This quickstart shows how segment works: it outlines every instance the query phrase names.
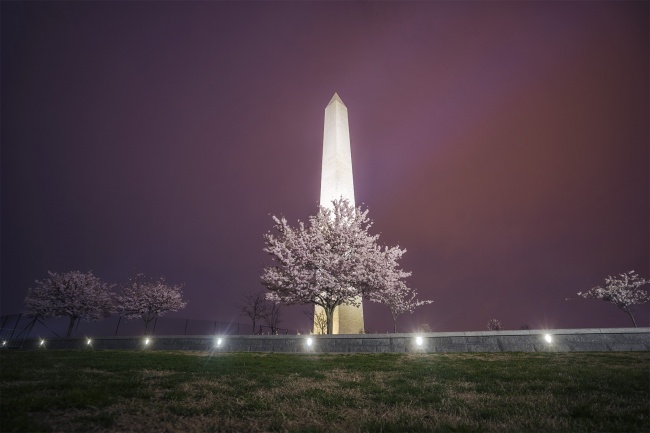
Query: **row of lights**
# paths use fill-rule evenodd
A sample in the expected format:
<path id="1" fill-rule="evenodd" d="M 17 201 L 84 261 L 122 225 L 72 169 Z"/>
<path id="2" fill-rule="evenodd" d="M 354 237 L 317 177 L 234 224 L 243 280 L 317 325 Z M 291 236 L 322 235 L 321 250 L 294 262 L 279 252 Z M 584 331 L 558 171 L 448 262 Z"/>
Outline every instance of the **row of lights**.
<path id="1" fill-rule="evenodd" d="M 415 336 L 415 344 L 420 347 L 424 344 L 423 337 L 419 336 Z M 544 339 L 548 344 L 552 343 L 553 339 L 552 334 L 545 334 Z M 223 343 L 223 338 L 215 338 L 215 347 L 221 347 Z M 307 337 L 305 342 L 308 347 L 312 346 L 314 342 L 312 337 Z M 151 343 L 151 338 L 144 338 L 144 345 L 147 346 Z M 41 339 L 39 343 L 39 347 L 44 347 L 45 343 L 45 339 Z M 89 347 L 92 343 L 92 339 L 88 338 L 87 337 L 86 344 Z M 5 347 L 7 345 L 7 341 L 3 339 L 2 343 L 2 347 Z"/>

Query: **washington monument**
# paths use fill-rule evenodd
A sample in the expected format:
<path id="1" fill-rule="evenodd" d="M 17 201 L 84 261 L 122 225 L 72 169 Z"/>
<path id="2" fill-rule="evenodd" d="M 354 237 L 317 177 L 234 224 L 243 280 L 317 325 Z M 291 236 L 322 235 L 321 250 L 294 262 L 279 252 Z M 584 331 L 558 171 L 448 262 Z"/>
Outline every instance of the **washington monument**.
<path id="1" fill-rule="evenodd" d="M 332 201 L 342 198 L 347 199 L 351 205 L 355 206 L 348 117 L 347 109 L 336 92 L 325 109 L 324 124 L 320 203 L 322 207 L 332 208 Z M 359 298 L 359 307 L 344 304 L 334 309 L 332 332 L 336 334 L 356 334 L 364 332 L 363 307 Z M 320 327 L 316 325 L 319 317 L 324 317 L 324 309 L 316 305 L 314 315 L 314 332 L 320 332 Z"/>

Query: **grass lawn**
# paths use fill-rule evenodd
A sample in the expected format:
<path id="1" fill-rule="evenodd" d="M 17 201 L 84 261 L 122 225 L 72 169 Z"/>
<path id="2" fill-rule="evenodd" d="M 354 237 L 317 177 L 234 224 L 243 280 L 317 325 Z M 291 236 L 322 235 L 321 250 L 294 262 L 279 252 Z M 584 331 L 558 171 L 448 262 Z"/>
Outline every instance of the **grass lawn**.
<path id="1" fill-rule="evenodd" d="M 581 432 L 650 432 L 650 352 L 604 353 L 388 354 L 315 355 L 242 353 L 238 354 L 213 354 L 201 352 L 105 351 L 37 351 L 1 351 L 0 356 L 0 428 L 1 432 L 20 431 L 189 431 L 341 431 L 402 432 L 406 431 Z"/>

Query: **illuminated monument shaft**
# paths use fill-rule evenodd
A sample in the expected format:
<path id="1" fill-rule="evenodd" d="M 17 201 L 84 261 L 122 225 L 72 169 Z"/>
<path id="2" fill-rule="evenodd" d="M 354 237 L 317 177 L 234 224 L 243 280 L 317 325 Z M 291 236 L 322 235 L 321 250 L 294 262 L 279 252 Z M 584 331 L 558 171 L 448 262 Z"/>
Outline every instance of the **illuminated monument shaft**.
<path id="1" fill-rule="evenodd" d="M 351 205 L 355 206 L 349 130 L 347 109 L 336 92 L 325 109 L 320 203 L 324 207 L 332 208 L 332 201 L 342 198 L 347 199 Z M 356 334 L 364 331 L 363 310 L 360 299 L 358 299 L 360 306 L 342 305 L 336 308 L 334 312 L 332 329 L 334 334 Z M 315 315 L 325 317 L 324 310 L 316 305 Z M 319 332 L 315 316 L 314 330 Z"/>
<path id="2" fill-rule="evenodd" d="M 331 208 L 333 200 L 344 198 L 348 200 L 353 207 L 355 204 L 352 167 L 347 109 L 336 92 L 325 109 L 323 144 L 323 151 L 320 200 L 321 206 Z"/>

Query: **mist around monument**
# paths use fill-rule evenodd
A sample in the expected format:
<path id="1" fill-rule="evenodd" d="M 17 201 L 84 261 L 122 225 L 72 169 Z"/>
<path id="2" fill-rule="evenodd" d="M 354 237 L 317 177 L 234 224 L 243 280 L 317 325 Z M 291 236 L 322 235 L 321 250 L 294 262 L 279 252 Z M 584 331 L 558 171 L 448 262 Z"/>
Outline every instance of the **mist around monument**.
<path id="1" fill-rule="evenodd" d="M 265 251 L 271 258 L 274 265 L 263 267 L 261 281 L 268 292 L 244 292 L 237 307 L 241 314 L 252 319 L 252 333 L 264 333 L 261 326 L 257 329 L 256 323 L 265 322 L 270 334 L 279 333 L 283 314 L 282 306 L 311 306 L 314 310 L 305 312 L 311 323 L 307 332 L 318 334 L 365 333 L 363 301 L 380 304 L 389 310 L 392 321 L 392 332 L 398 332 L 398 318 L 434 301 L 418 299 L 417 289 L 408 286 L 406 279 L 412 275 L 401 268 L 400 261 L 407 250 L 398 246 L 388 247 L 379 243 L 379 234 L 370 233 L 373 222 L 368 216 L 369 210 L 355 204 L 350 138 L 347 108 L 336 92 L 325 109 L 321 182 L 321 204 L 306 224 L 300 221 L 294 226 L 283 216 L 272 216 L 273 230 L 264 235 Z M 74 327 L 81 321 L 100 321 L 115 313 L 126 319 L 143 319 L 145 336 L 151 334 L 150 323 L 169 312 L 179 311 L 187 306 L 179 285 L 167 284 L 164 277 L 147 283 L 141 273 L 134 275 L 127 284 L 122 284 L 120 293 L 110 292 L 115 285 L 102 282 L 90 272 L 86 274 L 76 271 L 59 274 L 49 271 L 50 278 L 37 283 L 25 299 L 27 316 L 32 319 L 23 332 L 46 319 L 65 317 L 69 319 L 66 336 L 70 337 Z M 609 302 L 627 314 L 636 328 L 634 313 L 637 306 L 650 302 L 650 295 L 644 287 L 650 283 L 632 270 L 617 277 L 607 277 L 605 286 L 577 293 L 578 297 Z M 505 329 L 498 317 L 487 321 L 487 330 L 498 331 Z M 426 319 L 410 332 L 429 332 L 433 330 Z M 527 330 L 531 327 L 526 323 L 518 328 Z"/>
<path id="2" fill-rule="evenodd" d="M 188 306 L 159 320 L 155 332 L 184 332 L 189 317 L 188 333 L 214 329 L 214 322 L 247 324 L 235 307 L 241 293 L 260 289 L 259 272 L 267 264 L 262 235 L 273 225 L 269 215 L 284 215 L 293 223 L 315 213 L 319 203 L 324 111 L 336 91 L 348 110 L 354 172 L 355 204 L 365 203 L 383 243 L 408 249 L 400 263 L 414 274 L 407 280 L 423 298 L 437 301 L 399 317 L 399 330 L 414 331 L 426 322 L 435 332 L 484 330 L 489 319 L 498 319 L 506 330 L 632 326 L 630 317 L 611 303 L 575 296 L 603 283 L 605 277 L 635 270 L 642 278 L 649 278 L 648 219 L 648 5 L 644 2 L 337 2 L 293 3 L 185 2 L 2 2 L 2 265 L 0 293 L 2 319 L 21 315 L 28 289 L 51 272 L 91 271 L 105 282 L 120 285 L 139 272 L 183 286 Z M 391 315 L 385 306 L 363 301 L 365 332 L 391 332 Z M 298 307 L 286 307 L 283 325 L 294 333 L 313 327 Z M 641 305 L 633 315 L 639 326 L 648 326 L 650 316 Z M 144 329 L 139 321 L 121 319 L 120 333 L 126 325 Z M 114 332 L 119 316 L 100 321 Z M 81 322 L 78 333 L 95 322 Z"/>

